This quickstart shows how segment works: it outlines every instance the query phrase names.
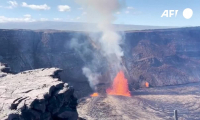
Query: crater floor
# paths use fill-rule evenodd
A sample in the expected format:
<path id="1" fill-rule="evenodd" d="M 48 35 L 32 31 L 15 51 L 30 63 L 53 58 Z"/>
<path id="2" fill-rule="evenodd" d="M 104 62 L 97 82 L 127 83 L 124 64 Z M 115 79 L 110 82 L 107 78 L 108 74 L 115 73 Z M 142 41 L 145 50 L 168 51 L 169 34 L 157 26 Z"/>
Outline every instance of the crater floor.
<path id="1" fill-rule="evenodd" d="M 89 120 L 146 120 L 173 120 L 173 112 L 175 109 L 178 110 L 178 114 L 179 120 L 200 120 L 200 87 L 200 83 L 193 83 L 195 84 L 190 84 L 174 86 L 170 86 L 153 88 L 148 88 L 142 89 L 132 92 L 132 97 L 116 96 L 107 96 L 89 97 L 83 98 L 79 100 L 78 112 L 80 117 Z"/>

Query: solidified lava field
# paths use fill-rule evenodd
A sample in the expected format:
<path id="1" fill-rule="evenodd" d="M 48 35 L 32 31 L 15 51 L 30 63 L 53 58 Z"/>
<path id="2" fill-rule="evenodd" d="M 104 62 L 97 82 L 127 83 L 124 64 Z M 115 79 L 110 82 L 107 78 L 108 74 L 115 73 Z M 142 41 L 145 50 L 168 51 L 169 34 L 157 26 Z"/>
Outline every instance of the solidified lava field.
<path id="1" fill-rule="evenodd" d="M 151 88 L 146 88 L 135 91 L 131 93 L 132 95 L 131 97 L 119 96 L 114 96 L 110 95 L 106 96 L 90 97 L 86 97 L 79 100 L 78 112 L 80 117 L 89 120 L 173 120 L 174 109 L 178 110 L 178 116 L 179 120 L 199 120 L 200 118 L 200 89 L 199 87 L 200 83 L 194 83 L 192 84 L 181 85 L 175 86 L 171 86 Z"/>

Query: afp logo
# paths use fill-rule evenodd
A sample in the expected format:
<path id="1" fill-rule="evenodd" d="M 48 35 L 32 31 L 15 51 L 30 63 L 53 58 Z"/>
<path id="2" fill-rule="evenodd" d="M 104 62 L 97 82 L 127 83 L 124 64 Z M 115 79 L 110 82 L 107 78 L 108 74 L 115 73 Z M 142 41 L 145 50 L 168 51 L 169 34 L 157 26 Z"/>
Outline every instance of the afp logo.
<path id="1" fill-rule="evenodd" d="M 169 18 L 173 17 L 177 17 L 179 10 L 164 10 L 164 11 L 161 16 L 162 18 L 165 17 Z M 189 8 L 186 8 L 183 12 L 183 17 L 186 19 L 190 19 L 193 15 L 193 10 Z"/>

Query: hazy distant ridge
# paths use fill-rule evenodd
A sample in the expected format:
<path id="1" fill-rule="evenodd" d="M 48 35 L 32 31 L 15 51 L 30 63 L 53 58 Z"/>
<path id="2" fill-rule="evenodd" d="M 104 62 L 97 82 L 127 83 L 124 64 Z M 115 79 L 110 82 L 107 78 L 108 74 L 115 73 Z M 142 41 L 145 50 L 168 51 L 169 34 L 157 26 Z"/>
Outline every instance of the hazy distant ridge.
<path id="1" fill-rule="evenodd" d="M 0 29 L 30 29 L 34 30 L 43 29 L 49 29 L 62 30 L 79 31 L 92 31 L 97 30 L 96 25 L 94 24 L 84 23 L 62 22 L 57 22 L 48 21 L 44 22 L 38 22 L 20 23 L 0 23 Z M 155 29 L 162 29 L 169 28 L 173 28 L 175 27 L 158 26 L 153 26 L 135 25 L 122 25 L 116 24 L 118 25 L 115 25 L 116 30 L 121 31 L 134 30 L 138 30 Z"/>

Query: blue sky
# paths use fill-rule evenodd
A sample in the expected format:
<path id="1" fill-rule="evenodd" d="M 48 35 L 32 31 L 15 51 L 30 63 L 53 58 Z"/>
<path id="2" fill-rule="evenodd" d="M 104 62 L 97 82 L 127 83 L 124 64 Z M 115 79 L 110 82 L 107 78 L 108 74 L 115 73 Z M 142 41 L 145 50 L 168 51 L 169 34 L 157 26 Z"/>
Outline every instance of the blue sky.
<path id="1" fill-rule="evenodd" d="M 114 23 L 119 24 L 148 25 L 159 26 L 200 26 L 200 0 L 126 0 L 126 7 L 122 10 L 116 13 L 115 12 L 116 20 Z M 77 22 L 85 22 L 86 14 L 87 14 L 82 7 L 75 2 L 75 0 L 0 0 L 0 22 L 19 22 L 19 21 L 23 22 L 46 21 L 46 20 L 51 21 L 56 21 Z M 164 10 L 179 10 L 176 17 L 166 18 L 167 17 L 160 18 Z M 191 8 L 193 11 L 193 15 L 191 19 L 185 19 L 182 14 L 185 8 Z M 60 9 L 57 7 L 60 6 Z"/>

